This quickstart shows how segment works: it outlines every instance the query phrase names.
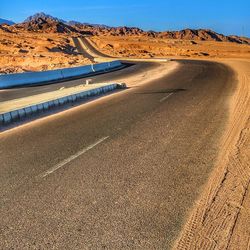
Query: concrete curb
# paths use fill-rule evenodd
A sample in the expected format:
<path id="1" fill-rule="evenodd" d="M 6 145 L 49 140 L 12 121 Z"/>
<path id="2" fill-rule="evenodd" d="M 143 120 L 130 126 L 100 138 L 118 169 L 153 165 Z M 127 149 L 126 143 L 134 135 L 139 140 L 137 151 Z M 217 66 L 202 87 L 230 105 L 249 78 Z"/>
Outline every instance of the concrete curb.
<path id="1" fill-rule="evenodd" d="M 96 88 L 91 90 L 87 90 L 66 96 L 33 105 L 28 106 L 15 110 L 0 114 L 0 125 L 7 125 L 13 122 L 16 122 L 32 116 L 35 114 L 40 114 L 57 107 L 76 102 L 82 100 L 87 99 L 91 97 L 96 96 L 119 89 L 124 88 L 127 86 L 124 84 L 113 83 L 113 84 L 108 85 Z"/>

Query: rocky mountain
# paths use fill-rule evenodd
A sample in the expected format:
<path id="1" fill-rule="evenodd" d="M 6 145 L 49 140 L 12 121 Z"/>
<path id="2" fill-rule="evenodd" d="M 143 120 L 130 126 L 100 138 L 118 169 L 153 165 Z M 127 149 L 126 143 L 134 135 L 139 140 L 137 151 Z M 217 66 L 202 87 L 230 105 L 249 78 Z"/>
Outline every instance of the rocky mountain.
<path id="1" fill-rule="evenodd" d="M 12 28 L 36 32 L 55 33 L 78 33 L 80 32 L 73 27 L 74 26 L 68 25 L 61 19 L 59 19 L 41 12 L 29 17 L 22 23 L 17 24 Z"/>
<path id="2" fill-rule="evenodd" d="M 169 31 L 158 33 L 157 37 L 163 38 L 174 39 L 191 40 L 210 41 L 217 41 L 221 42 L 222 41 L 227 42 L 244 43 L 248 43 L 250 42 L 248 38 L 246 38 L 235 36 L 226 36 L 222 34 L 217 33 L 214 31 L 207 29 L 196 29 L 198 30 L 192 29 L 183 29 L 185 30 L 177 31 Z"/>
<path id="3" fill-rule="evenodd" d="M 38 18 L 38 19 L 23 23 L 14 25 L 16 29 L 21 29 L 29 31 L 40 32 L 51 33 L 49 32 L 56 33 L 71 33 L 78 32 L 74 27 L 67 25 L 61 22 L 57 22 L 53 20 L 48 19 Z"/>
<path id="4" fill-rule="evenodd" d="M 205 41 L 233 42 L 243 44 L 250 44 L 250 39 L 248 38 L 236 36 L 227 36 L 208 29 L 186 29 L 179 31 L 167 31 L 161 32 L 149 31 L 145 31 L 139 28 L 133 27 L 96 27 L 89 25 L 88 26 L 84 25 L 76 25 L 76 29 L 81 31 L 82 30 L 87 30 L 94 35 L 99 35 L 122 36 L 137 36 L 150 37 L 168 39 L 194 40 Z"/>
<path id="5" fill-rule="evenodd" d="M 109 28 L 111 27 L 106 25 L 100 24 L 96 24 L 84 23 L 77 21 L 72 20 L 70 21 L 64 22 L 67 24 L 73 26 L 77 25 L 79 26 L 83 25 L 84 26 L 89 26 L 96 27 L 105 28 Z"/>
<path id="6" fill-rule="evenodd" d="M 83 23 L 75 21 L 66 21 L 41 12 L 29 17 L 22 23 L 13 25 L 13 29 L 21 29 L 29 31 L 51 33 L 49 32 L 58 33 L 71 33 L 76 35 L 79 34 L 97 35 L 112 36 L 135 36 L 150 37 L 168 39 L 196 40 L 203 41 L 217 41 L 232 42 L 239 43 L 250 44 L 250 39 L 242 37 L 236 36 L 227 36 L 208 29 L 186 29 L 178 31 L 167 31 L 161 32 L 149 31 L 145 31 L 139 28 L 135 27 L 111 27 L 104 25 L 93 24 Z"/>
<path id="7" fill-rule="evenodd" d="M 12 21 L 0 18 L 0 25 L 3 24 L 11 25 L 16 24 Z"/>
<path id="8" fill-rule="evenodd" d="M 92 34 L 93 35 L 101 35 L 120 36 L 141 36 L 149 34 L 146 32 L 141 29 L 134 27 L 111 27 L 103 25 L 82 24 L 76 24 L 72 26 L 77 29 L 79 32 L 84 31 L 86 31 Z"/>
<path id="9" fill-rule="evenodd" d="M 64 20 L 60 19 L 44 13 L 45 12 L 39 12 L 41 13 L 37 13 L 31 16 L 30 16 L 24 20 L 24 22 L 28 22 L 35 21 L 39 19 L 48 20 L 52 20 L 56 22 L 58 22 L 67 23 Z"/>
<path id="10" fill-rule="evenodd" d="M 45 12 L 41 12 L 26 18 L 24 22 L 37 21 L 35 20 L 41 19 L 45 20 L 50 21 L 52 20 L 56 22 L 60 22 L 70 26 L 81 25 L 88 26 L 99 27 L 103 27 L 108 28 L 108 26 L 104 25 L 95 24 L 83 23 L 74 20 L 66 21 L 44 13 Z"/>

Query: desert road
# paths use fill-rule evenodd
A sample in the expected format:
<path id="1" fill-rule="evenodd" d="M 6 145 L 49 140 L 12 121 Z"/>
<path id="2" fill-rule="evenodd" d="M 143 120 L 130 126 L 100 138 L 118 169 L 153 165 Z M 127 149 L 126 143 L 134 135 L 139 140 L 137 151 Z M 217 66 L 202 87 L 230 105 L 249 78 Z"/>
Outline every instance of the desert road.
<path id="1" fill-rule="evenodd" d="M 77 49 L 80 53 L 84 54 L 85 57 L 90 59 L 94 59 L 94 57 L 112 58 L 111 56 L 104 54 L 98 50 L 93 46 L 92 45 L 85 37 L 80 37 L 82 38 L 73 38 L 73 41 Z M 84 49 L 87 48 L 88 50 Z M 83 44 L 84 46 L 84 47 L 82 46 Z"/>
<path id="2" fill-rule="evenodd" d="M 218 142 L 222 135 L 227 119 L 227 101 L 234 88 L 234 76 L 231 70 L 221 64 L 202 61 L 188 61 L 182 60 L 178 71 L 144 85 L 138 85 L 124 91 L 27 124 L 0 134 L 0 215 L 0 249 L 7 249 L 169 249 L 176 238 L 185 219 L 215 163 L 219 146 Z M 132 66 L 121 71 L 110 73 L 115 77 L 125 71 L 134 71 Z M 39 92 L 45 88 L 53 88 L 53 84 L 37 88 Z M 153 64 L 140 64 L 135 67 L 153 67 Z M 14 95 L 21 95 L 19 90 L 13 90 Z"/>

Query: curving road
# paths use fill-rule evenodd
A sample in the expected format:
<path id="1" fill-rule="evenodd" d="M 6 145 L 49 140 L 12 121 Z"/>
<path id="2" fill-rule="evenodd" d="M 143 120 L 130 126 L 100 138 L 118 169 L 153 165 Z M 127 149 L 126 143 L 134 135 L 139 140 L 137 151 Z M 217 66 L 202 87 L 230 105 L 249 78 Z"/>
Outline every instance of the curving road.
<path id="1" fill-rule="evenodd" d="M 0 249 L 7 249 L 103 249 L 168 249 L 176 237 L 188 213 L 213 167 L 218 151 L 218 144 L 227 120 L 227 100 L 234 88 L 234 73 L 223 64 L 201 61 L 180 61 L 179 71 L 144 85 L 139 85 L 128 90 L 31 123 L 19 128 L 0 134 L 0 187 Z M 154 67 L 150 64 L 141 64 L 136 67 Z"/>
<path id="2" fill-rule="evenodd" d="M 85 57 L 86 57 L 93 60 L 95 57 L 106 58 L 114 58 L 110 56 L 103 53 L 99 51 L 93 46 L 92 45 L 87 39 L 88 38 L 83 37 L 79 37 L 79 38 L 74 37 L 73 40 L 74 43 L 79 53 L 81 53 L 85 55 Z"/>

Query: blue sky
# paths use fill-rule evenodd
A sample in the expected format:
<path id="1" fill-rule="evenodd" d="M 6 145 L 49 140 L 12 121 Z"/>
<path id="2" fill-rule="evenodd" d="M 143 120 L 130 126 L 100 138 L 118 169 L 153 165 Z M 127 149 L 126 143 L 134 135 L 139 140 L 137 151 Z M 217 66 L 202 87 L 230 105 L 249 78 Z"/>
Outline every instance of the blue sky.
<path id="1" fill-rule="evenodd" d="M 210 28 L 220 33 L 243 35 L 250 37 L 250 0 L 141 0 L 137 1 L 127 0 L 123 1 L 115 0 L 95 0 L 83 1 L 77 0 L 73 1 L 65 0 L 0 0 L 0 17 L 18 22 L 22 21 L 28 16 L 38 12 L 44 12 L 62 19 L 104 24 L 112 26 L 136 26 L 148 30 L 152 29 L 157 31 L 170 30 L 177 30 L 187 28 Z"/>

